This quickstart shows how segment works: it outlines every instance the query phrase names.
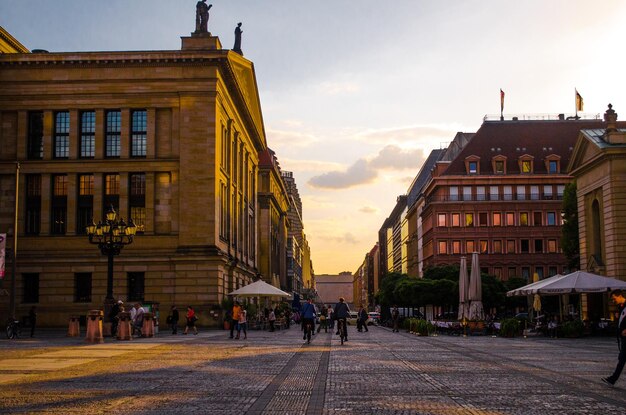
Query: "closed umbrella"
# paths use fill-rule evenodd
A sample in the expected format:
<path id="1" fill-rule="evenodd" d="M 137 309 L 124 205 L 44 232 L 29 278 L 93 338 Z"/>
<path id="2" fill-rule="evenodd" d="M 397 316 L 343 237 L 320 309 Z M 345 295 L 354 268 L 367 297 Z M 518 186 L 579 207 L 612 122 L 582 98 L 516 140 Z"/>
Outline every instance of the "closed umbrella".
<path id="1" fill-rule="evenodd" d="M 469 310 L 468 287 L 469 283 L 468 278 L 466 261 L 466 257 L 462 256 L 460 261 L 459 284 L 459 301 L 458 320 L 462 320 L 469 317 Z"/>
<path id="2" fill-rule="evenodd" d="M 468 296 L 470 303 L 469 318 L 473 320 L 484 320 L 484 313 L 482 301 L 482 286 L 478 255 L 475 251 L 472 255 L 472 259 L 470 277 Z"/>
<path id="3" fill-rule="evenodd" d="M 541 299 L 539 294 L 534 294 L 533 305 L 532 307 L 536 314 L 538 316 L 541 310 Z M 535 272 L 533 275 L 533 283 L 537 283 L 539 281 L 539 277 L 538 273 Z"/>

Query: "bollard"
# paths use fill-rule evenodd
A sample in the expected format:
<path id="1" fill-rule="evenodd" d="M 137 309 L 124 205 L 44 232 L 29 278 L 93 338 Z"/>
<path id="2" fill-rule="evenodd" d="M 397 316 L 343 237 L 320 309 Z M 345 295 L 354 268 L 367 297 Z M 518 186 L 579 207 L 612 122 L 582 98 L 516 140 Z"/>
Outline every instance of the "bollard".
<path id="1" fill-rule="evenodd" d="M 117 331 L 117 340 L 132 340 L 132 332 L 130 314 L 129 312 L 120 312 L 118 315 L 119 319 Z"/>
<path id="2" fill-rule="evenodd" d="M 69 321 L 67 337 L 80 337 L 80 333 L 79 316 L 70 316 Z"/>
<path id="3" fill-rule="evenodd" d="M 154 314 L 150 312 L 144 312 L 143 318 L 142 333 L 142 337 L 154 337 Z"/>
<path id="4" fill-rule="evenodd" d="M 92 343 L 104 343 L 102 327 L 103 311 L 101 310 L 90 310 L 87 319 L 87 325 L 86 336 L 85 341 Z"/>

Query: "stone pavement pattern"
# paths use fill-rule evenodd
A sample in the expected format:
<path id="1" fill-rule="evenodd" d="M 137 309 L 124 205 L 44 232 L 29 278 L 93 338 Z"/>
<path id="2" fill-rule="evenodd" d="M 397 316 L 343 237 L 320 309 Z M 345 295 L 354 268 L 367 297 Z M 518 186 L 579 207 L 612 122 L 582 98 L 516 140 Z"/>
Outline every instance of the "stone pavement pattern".
<path id="1" fill-rule="evenodd" d="M 349 342 L 342 346 L 336 336 L 322 332 L 308 345 L 304 344 L 299 328 L 274 332 L 251 331 L 247 340 L 229 340 L 227 332 L 211 331 L 195 336 L 171 336 L 163 333 L 154 338 L 120 342 L 107 339 L 104 345 L 86 345 L 81 340 L 52 335 L 40 339 L 0 340 L 0 413 L 127 414 L 421 414 L 626 414 L 626 379 L 622 379 L 616 388 L 609 388 L 598 380 L 612 371 L 616 362 L 617 348 L 613 339 L 601 338 L 577 339 L 509 339 L 486 337 L 416 337 L 407 333 L 394 333 L 384 328 L 373 328 L 367 333 L 358 333 L 351 327 Z"/>

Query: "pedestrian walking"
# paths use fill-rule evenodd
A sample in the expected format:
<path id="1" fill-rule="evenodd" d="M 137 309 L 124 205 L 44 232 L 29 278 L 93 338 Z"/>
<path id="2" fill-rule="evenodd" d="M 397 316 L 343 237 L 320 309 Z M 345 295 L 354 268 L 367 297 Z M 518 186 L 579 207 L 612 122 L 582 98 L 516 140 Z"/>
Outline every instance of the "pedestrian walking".
<path id="1" fill-rule="evenodd" d="M 331 305 L 329 304 L 327 308 L 327 317 L 331 331 L 334 329 L 334 311 Z"/>
<path id="2" fill-rule="evenodd" d="M 247 310 L 243 309 L 242 309 L 239 314 L 237 333 L 236 339 L 239 339 L 241 331 L 243 331 L 244 335 L 244 340 L 247 339 Z"/>
<path id="3" fill-rule="evenodd" d="M 36 306 L 32 306 L 29 312 L 28 319 L 29 317 L 29 322 L 31 329 L 30 338 L 34 337 L 35 330 L 37 319 Z"/>
<path id="4" fill-rule="evenodd" d="M 624 290 L 614 290 L 611 294 L 611 298 L 618 308 L 618 333 L 617 331 L 619 353 L 617 365 L 612 375 L 608 377 L 602 378 L 602 381 L 611 386 L 615 384 L 619 378 L 622 371 L 626 363 L 626 300 Z"/>
<path id="5" fill-rule="evenodd" d="M 198 335 L 198 331 L 195 324 L 197 320 L 197 315 L 196 317 L 195 312 L 191 305 L 187 307 L 186 321 L 186 325 L 183 335 L 187 335 L 190 328 L 194 330 L 194 335 Z"/>
<path id="6" fill-rule="evenodd" d="M 238 301 L 234 301 L 234 303 L 231 312 L 230 338 L 231 339 L 235 338 L 234 337 L 234 331 L 235 331 L 239 321 L 239 316 L 241 311 L 241 307 Z"/>
<path id="7" fill-rule="evenodd" d="M 392 332 L 399 332 L 399 312 L 398 308 L 395 304 L 392 310 L 391 315 L 393 325 L 393 329 Z"/>
<path id="8" fill-rule="evenodd" d="M 268 318 L 270 329 L 269 331 L 271 332 L 275 331 L 274 325 L 275 323 L 276 317 L 273 309 L 271 307 L 269 310 Z"/>
<path id="9" fill-rule="evenodd" d="M 175 304 L 171 306 L 170 317 L 169 315 L 170 320 L 169 322 L 172 332 L 173 336 L 177 334 L 179 318 L 179 312 Z"/>
<path id="10" fill-rule="evenodd" d="M 365 332 L 369 332 L 367 325 L 368 315 L 367 311 L 363 305 L 361 305 L 361 306 L 358 313 L 358 319 L 360 323 L 361 327 L 361 332 L 364 328 Z"/>

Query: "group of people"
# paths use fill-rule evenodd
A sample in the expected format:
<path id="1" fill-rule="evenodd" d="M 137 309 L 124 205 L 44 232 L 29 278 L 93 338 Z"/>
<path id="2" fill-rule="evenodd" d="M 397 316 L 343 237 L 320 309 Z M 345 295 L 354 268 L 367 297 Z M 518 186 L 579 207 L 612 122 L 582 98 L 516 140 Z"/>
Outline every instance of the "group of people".
<path id="1" fill-rule="evenodd" d="M 142 335 L 142 330 L 145 311 L 140 303 L 136 303 L 131 306 L 129 311 L 131 324 L 131 330 L 133 335 Z M 111 335 L 116 336 L 119 325 L 120 317 L 120 313 L 126 312 L 124 304 L 122 300 L 118 300 L 112 307 L 109 313 L 109 319 L 111 322 Z"/>

